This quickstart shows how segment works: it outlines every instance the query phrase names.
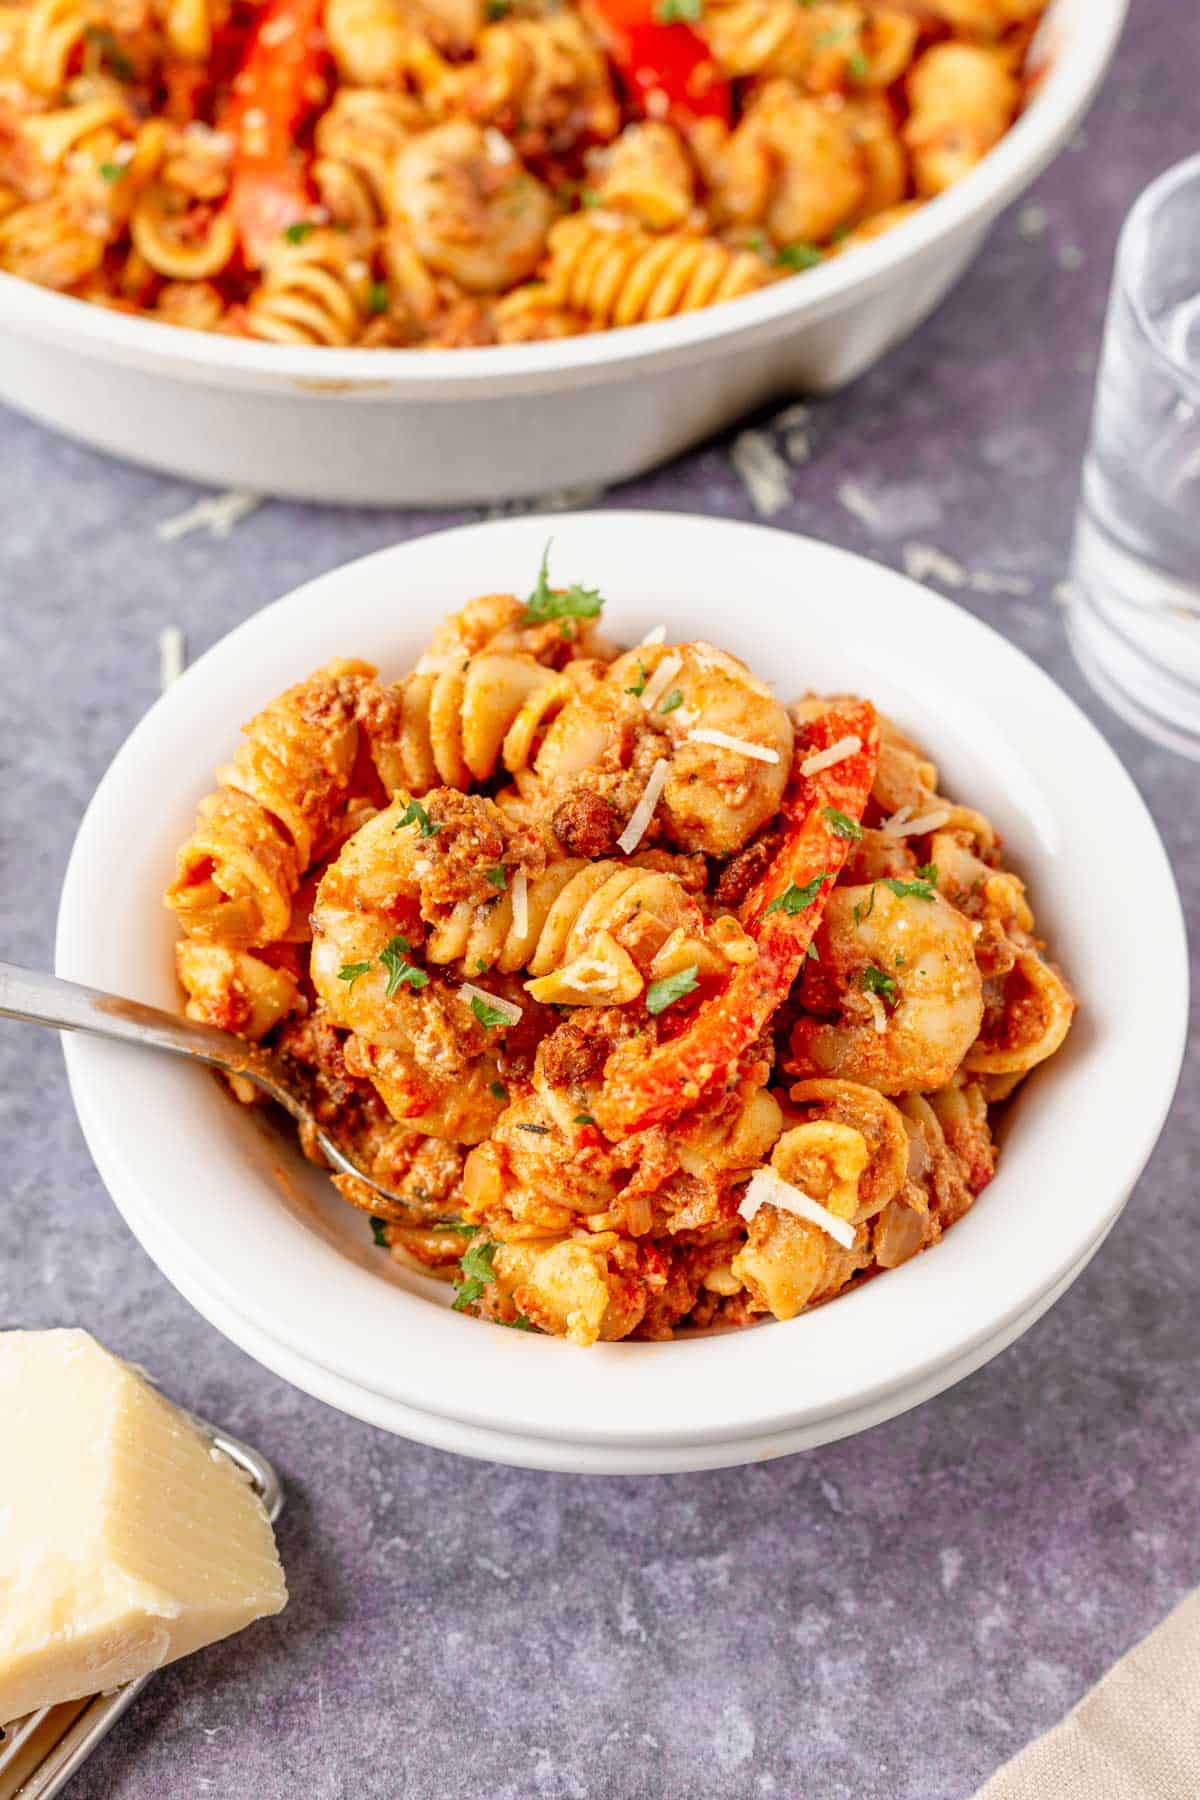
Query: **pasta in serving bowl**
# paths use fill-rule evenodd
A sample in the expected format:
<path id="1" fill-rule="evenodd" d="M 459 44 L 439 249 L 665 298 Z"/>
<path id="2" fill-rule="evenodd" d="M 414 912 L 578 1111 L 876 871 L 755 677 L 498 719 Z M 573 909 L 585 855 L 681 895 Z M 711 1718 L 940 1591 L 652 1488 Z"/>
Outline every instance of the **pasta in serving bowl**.
<path id="1" fill-rule="evenodd" d="M 791 0 L 678 0 L 659 1 L 573 0 L 556 11 L 522 0 L 490 22 L 476 0 L 425 8 L 393 0 L 281 0 L 172 7 L 143 0 L 8 0 L 0 15 L 0 297 L 0 396 L 120 454 L 226 485 L 356 503 L 453 502 L 628 476 L 777 393 L 846 382 L 926 314 L 970 259 L 997 210 L 1030 182 L 1086 108 L 1115 43 L 1127 0 L 1052 0 L 1032 48 L 1036 0 L 880 0 L 799 7 Z M 487 428 L 504 401 L 507 452 L 498 463 Z"/>
<path id="2" fill-rule="evenodd" d="M 336 1127 L 399 1196 L 396 1205 L 344 1190 L 208 1077 L 156 1064 L 129 1084 L 129 1060 L 105 1045 L 68 1045 L 73 1086 L 90 1146 L 123 1212 L 167 1270 L 223 1323 L 240 1317 L 302 1385 L 360 1393 L 365 1417 L 395 1404 L 416 1436 L 425 1415 L 533 1443 L 693 1447 L 811 1441 L 908 1403 L 996 1350 L 1078 1269 L 1112 1222 L 1153 1142 L 1175 1077 L 1186 997 L 1177 902 L 1156 834 L 1111 754 L 1047 679 L 972 619 L 874 565 L 756 528 L 610 513 L 556 520 L 553 566 L 583 584 L 535 586 L 551 611 L 606 595 L 603 616 L 527 617 L 546 522 L 516 520 L 418 541 L 325 579 L 241 627 L 171 690 L 120 755 L 88 815 L 63 895 L 60 972 L 170 1003 L 176 958 L 197 1011 L 288 1045 Z M 1146 969 L 1120 885 L 1132 858 L 1138 870 L 1137 924 L 1160 948 Z M 171 794 L 148 842 L 145 791 L 149 769 Z M 1074 1029 L 1058 961 L 1085 1002 Z M 349 647 L 383 670 L 336 662 Z"/>

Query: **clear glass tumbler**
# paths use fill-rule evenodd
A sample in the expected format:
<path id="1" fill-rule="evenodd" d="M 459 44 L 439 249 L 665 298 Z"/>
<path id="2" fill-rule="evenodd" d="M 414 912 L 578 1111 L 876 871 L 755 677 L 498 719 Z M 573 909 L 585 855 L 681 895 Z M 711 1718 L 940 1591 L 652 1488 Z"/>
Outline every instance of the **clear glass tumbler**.
<path id="1" fill-rule="evenodd" d="M 1165 173 L 1146 190 L 1129 214 L 1119 242 L 1074 549 L 1069 627 L 1075 655 L 1095 686 L 1115 709 L 1146 733 L 1183 753 L 1200 759 L 1200 155 Z"/>

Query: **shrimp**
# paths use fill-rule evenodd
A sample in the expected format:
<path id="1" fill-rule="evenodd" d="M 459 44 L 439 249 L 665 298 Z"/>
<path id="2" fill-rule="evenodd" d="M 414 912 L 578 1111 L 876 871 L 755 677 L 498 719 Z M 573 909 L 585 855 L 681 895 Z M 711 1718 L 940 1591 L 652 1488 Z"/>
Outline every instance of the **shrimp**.
<path id="1" fill-rule="evenodd" d="M 615 659 L 604 681 L 565 709 L 547 731 L 533 768 L 556 804 L 578 789 L 602 793 L 629 816 L 655 760 L 667 760 L 669 767 L 656 818 L 664 836 L 684 850 L 722 856 L 734 854 L 779 810 L 791 764 L 794 733 L 786 711 L 738 659 L 700 641 L 679 646 L 642 646 Z M 752 747 L 751 752 L 696 739 L 696 730 L 718 733 Z"/>
<path id="2" fill-rule="evenodd" d="M 831 894 L 816 935 L 817 960 L 807 964 L 798 995 L 805 1012 L 794 1024 L 787 1067 L 794 1074 L 831 1076 L 856 1081 L 887 1094 L 937 1088 L 949 1081 L 978 1037 L 983 1020 L 983 984 L 974 953 L 974 931 L 969 921 L 923 882 L 895 885 L 909 891 L 897 892 L 886 883 L 837 889 Z"/>
<path id="3" fill-rule="evenodd" d="M 873 708 L 864 701 L 827 711 L 806 728 L 805 756 L 794 761 L 791 786 L 782 806 L 782 845 L 741 902 L 740 921 L 758 948 L 754 961 L 736 965 L 724 988 L 685 1018 L 681 1029 L 652 1048 L 639 1043 L 621 1045 L 609 1059 L 596 1117 L 612 1137 L 675 1118 L 716 1087 L 726 1084 L 742 1058 L 751 1051 L 803 967 L 830 887 L 844 864 L 848 841 L 833 821 L 861 818 L 874 774 L 878 750 L 878 727 Z M 823 752 L 836 759 L 805 774 L 811 756 L 819 762 Z"/>
<path id="4" fill-rule="evenodd" d="M 464 120 L 453 120 L 417 135 L 401 151 L 395 165 L 392 193 L 394 205 L 403 216 L 416 251 L 432 269 L 449 276 L 471 293 L 499 293 L 530 277 L 542 256 L 554 209 L 549 190 L 526 169 L 504 139 Z"/>

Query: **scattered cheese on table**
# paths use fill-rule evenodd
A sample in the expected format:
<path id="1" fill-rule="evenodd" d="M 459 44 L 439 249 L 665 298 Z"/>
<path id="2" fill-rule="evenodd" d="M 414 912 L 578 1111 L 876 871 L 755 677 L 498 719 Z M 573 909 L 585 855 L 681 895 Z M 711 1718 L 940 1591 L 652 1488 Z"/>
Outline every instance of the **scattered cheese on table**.
<path id="1" fill-rule="evenodd" d="M 0 1721 L 10 1721 L 45 1706 L 110 1690 L 283 1609 L 288 1594 L 265 1508 L 241 1471 L 186 1416 L 83 1330 L 0 1331 Z"/>

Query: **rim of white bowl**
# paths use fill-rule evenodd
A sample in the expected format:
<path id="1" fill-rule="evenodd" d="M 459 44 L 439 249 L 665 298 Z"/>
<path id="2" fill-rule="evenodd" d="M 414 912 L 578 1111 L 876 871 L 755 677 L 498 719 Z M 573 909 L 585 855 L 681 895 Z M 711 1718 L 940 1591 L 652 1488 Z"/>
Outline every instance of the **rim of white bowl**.
<path id="1" fill-rule="evenodd" d="M 311 395 L 385 399 L 413 389 L 429 400 L 454 400 L 470 388 L 535 390 L 558 385 L 564 375 L 597 382 L 613 371 L 661 355 L 696 353 L 730 339 L 771 335 L 781 321 L 814 321 L 837 309 L 848 295 L 863 297 L 956 230 L 984 224 L 1040 173 L 1082 116 L 1104 75 L 1127 16 L 1129 0 L 1060 0 L 1046 22 L 1045 77 L 1031 104 L 997 146 L 961 181 L 884 236 L 795 279 L 718 306 L 657 322 L 551 342 L 448 350 L 285 347 L 218 336 L 133 317 L 0 273 L 0 315 L 9 329 L 201 382 L 280 386 Z"/>
<path id="2" fill-rule="evenodd" d="M 131 1220 L 147 1205 L 230 1305 L 300 1355 L 373 1392 L 491 1429 L 601 1443 L 700 1442 L 780 1430 L 886 1397 L 997 1334 L 1057 1284 L 1118 1213 L 1156 1142 L 1174 1091 L 1185 1042 L 1188 982 L 1185 932 L 1175 882 L 1152 820 L 1119 760 L 1073 702 L 1019 650 L 970 615 L 879 564 L 765 527 L 668 514 L 604 512 L 504 520 L 419 537 L 323 576 L 249 619 L 210 650 L 157 702 L 115 758 L 82 822 L 63 889 L 56 960 L 61 975 L 171 1005 L 170 930 L 157 898 L 192 811 L 239 723 L 272 694 L 332 655 L 371 654 L 391 671 L 416 653 L 438 616 L 473 593 L 526 582 L 550 534 L 563 576 L 586 576 L 609 594 L 613 630 L 632 641 L 660 620 L 724 640 L 761 667 L 786 669 L 788 686 L 812 685 L 845 688 L 851 673 L 951 768 L 947 786 L 992 813 L 1030 879 L 1035 907 L 1084 1004 L 1060 1057 L 1025 1084 L 996 1181 L 935 1251 L 787 1325 L 673 1343 L 576 1347 L 460 1318 L 419 1291 L 391 1286 L 280 1199 L 241 1119 L 200 1071 L 150 1061 L 131 1083 L 131 1052 L 78 1037 L 65 1045 L 73 1092 L 97 1168 Z M 172 770 L 160 810 L 175 817 L 148 819 L 147 788 Z M 419 617 L 399 618 L 394 595 L 421 595 Z M 729 593 L 758 593 L 757 609 L 730 607 Z M 1079 905 L 1079 870 L 1088 871 L 1087 905 Z M 1129 903 L 1130 870 L 1140 882 L 1136 909 Z M 794 641 L 789 614 L 811 630 Z"/>

